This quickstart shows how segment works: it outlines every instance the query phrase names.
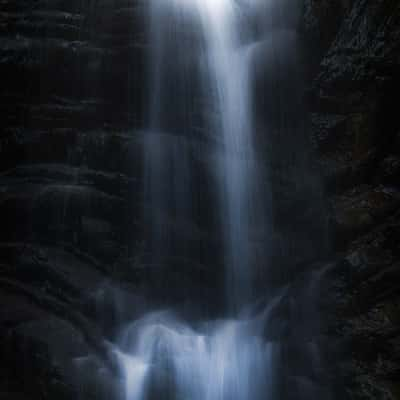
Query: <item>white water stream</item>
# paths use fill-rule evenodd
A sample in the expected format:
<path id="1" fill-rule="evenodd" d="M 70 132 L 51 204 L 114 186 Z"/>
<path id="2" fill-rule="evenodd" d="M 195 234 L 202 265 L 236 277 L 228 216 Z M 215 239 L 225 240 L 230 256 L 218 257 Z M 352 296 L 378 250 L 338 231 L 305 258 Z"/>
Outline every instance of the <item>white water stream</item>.
<path id="1" fill-rule="evenodd" d="M 190 175 L 187 148 L 188 139 L 184 132 L 169 136 L 163 133 L 176 125 L 182 125 L 171 117 L 177 110 L 167 113 L 172 104 L 184 110 L 190 100 L 190 91 L 185 86 L 185 76 L 193 72 L 192 64 L 197 63 L 203 90 L 209 92 L 209 125 L 216 145 L 214 166 L 217 184 L 218 209 L 220 217 L 226 279 L 226 293 L 229 312 L 235 318 L 205 323 L 195 329 L 180 321 L 171 313 L 153 313 L 127 327 L 120 337 L 118 355 L 125 374 L 124 400 L 167 399 L 198 400 L 258 400 L 272 398 L 274 345 L 263 340 L 261 327 L 265 320 L 265 313 L 258 317 L 242 318 L 241 310 L 249 304 L 254 276 L 250 264 L 250 234 L 252 213 L 257 213 L 252 202 L 253 191 L 257 177 L 254 160 L 251 82 L 252 45 L 248 43 L 248 22 L 246 16 L 250 10 L 255 14 L 258 2 L 254 0 L 150 0 L 149 5 L 149 27 L 151 46 L 151 100 L 149 118 L 149 130 L 144 148 L 145 156 L 146 190 L 153 248 L 159 256 L 165 253 L 169 239 L 162 210 L 186 216 L 190 212 Z M 188 32 L 198 40 L 196 44 L 187 39 Z"/>

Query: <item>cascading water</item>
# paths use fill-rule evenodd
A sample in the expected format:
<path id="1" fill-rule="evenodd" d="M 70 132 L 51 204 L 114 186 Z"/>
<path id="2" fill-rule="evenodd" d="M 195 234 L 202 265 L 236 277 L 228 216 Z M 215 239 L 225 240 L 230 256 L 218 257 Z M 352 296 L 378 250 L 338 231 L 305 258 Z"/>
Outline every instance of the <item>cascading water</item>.
<path id="1" fill-rule="evenodd" d="M 252 268 L 250 268 L 250 239 L 251 210 L 260 220 L 262 212 L 259 207 L 256 211 L 253 190 L 256 185 L 257 172 L 255 166 L 252 138 L 251 74 L 252 44 L 246 44 L 247 24 L 242 22 L 244 5 L 234 0 L 171 0 L 162 2 L 150 0 L 150 37 L 152 41 L 149 128 L 145 141 L 145 186 L 147 220 L 150 227 L 150 251 L 153 261 L 160 262 L 160 257 L 168 257 L 168 251 L 173 252 L 174 243 L 167 226 L 169 217 L 177 221 L 190 219 L 192 208 L 190 148 L 193 135 L 190 131 L 190 104 L 193 96 L 189 88 L 193 80 L 190 75 L 197 74 L 203 91 L 207 92 L 208 107 L 206 123 L 215 146 L 214 174 L 218 196 L 217 204 L 224 254 L 227 298 L 234 313 L 251 299 Z M 191 38 L 185 40 L 185 29 L 193 32 L 196 42 Z M 184 239 L 178 245 L 182 251 Z"/>
<path id="2" fill-rule="evenodd" d="M 253 138 L 252 93 L 252 49 L 248 16 L 257 12 L 257 0 L 152 0 L 148 2 L 149 16 L 151 99 L 149 106 L 148 130 L 145 135 L 144 153 L 145 165 L 145 214 L 148 227 L 148 251 L 151 262 L 162 265 L 178 251 L 185 254 L 186 238 L 176 238 L 170 226 L 191 218 L 194 210 L 192 156 L 195 131 L 191 127 L 191 120 L 197 117 L 192 111 L 200 106 L 193 104 L 192 83 L 196 82 L 207 101 L 197 113 L 201 115 L 208 130 L 209 142 L 213 143 L 213 172 L 216 196 L 215 207 L 219 216 L 219 230 L 225 270 L 226 315 L 230 317 L 223 320 L 185 324 L 172 312 L 154 312 L 129 325 L 119 337 L 117 355 L 125 375 L 124 400 L 142 400 L 156 398 L 198 400 L 254 400 L 275 397 L 278 345 L 267 341 L 264 334 L 271 314 L 279 302 L 279 296 L 262 310 L 253 313 L 249 311 L 256 296 L 253 292 L 254 271 L 250 244 L 252 226 L 263 214 L 262 199 L 256 197 L 255 189 L 259 184 L 259 172 L 256 167 Z"/>
<path id="3" fill-rule="evenodd" d="M 227 288 L 227 294 L 236 309 L 248 301 L 251 288 L 251 271 L 249 263 L 250 250 L 249 241 L 250 216 L 253 181 L 255 179 L 254 158 L 252 143 L 252 126 L 250 84 L 251 46 L 245 46 L 243 42 L 238 4 L 230 0 L 220 0 L 216 1 L 198 1 L 198 11 L 201 16 L 207 52 L 210 75 L 215 87 L 214 105 L 220 116 L 220 121 L 216 124 L 215 131 L 221 135 L 222 147 L 217 166 L 220 176 L 219 187 L 220 207 L 223 218 L 222 224 L 226 258 Z"/>
<path id="4" fill-rule="evenodd" d="M 273 369 L 274 345 L 262 340 L 259 329 L 262 323 L 257 320 L 234 320 L 209 323 L 205 326 L 200 327 L 195 331 L 180 322 L 171 314 L 165 313 L 154 313 L 133 324 L 125 331 L 120 340 L 120 345 L 123 352 L 118 354 L 124 367 L 126 380 L 125 400 L 137 400 L 150 398 L 208 400 L 227 400 L 264 399 L 273 394 Z"/>

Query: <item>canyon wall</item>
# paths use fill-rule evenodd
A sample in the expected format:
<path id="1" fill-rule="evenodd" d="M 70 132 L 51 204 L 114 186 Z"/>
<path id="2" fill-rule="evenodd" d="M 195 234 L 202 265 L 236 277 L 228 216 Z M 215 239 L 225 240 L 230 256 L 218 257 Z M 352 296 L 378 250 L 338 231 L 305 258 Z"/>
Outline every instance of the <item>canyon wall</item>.
<path id="1" fill-rule="evenodd" d="M 143 23 L 143 3 L 126 0 L 28 0 L 1 0 L 0 9 L 1 136 L 0 141 L 0 356 L 0 398 L 11 399 L 76 398 L 76 389 L 68 378 L 76 368 L 71 362 L 93 352 L 109 378 L 103 388 L 92 382 L 82 389 L 89 399 L 108 395 L 117 381 L 114 361 L 103 339 L 115 336 L 114 328 L 139 313 L 149 292 L 158 304 L 179 304 L 193 297 L 212 301 L 211 314 L 218 315 L 221 266 L 213 256 L 221 246 L 206 220 L 212 218 L 206 189 L 200 208 L 203 223 L 196 227 L 174 224 L 177 238 L 184 237 L 201 246 L 191 259 L 177 259 L 167 268 L 147 264 L 143 246 L 142 189 L 143 107 L 148 104 L 146 27 Z M 264 150 L 271 175 L 276 244 L 269 257 L 276 268 L 276 286 L 303 279 L 305 271 L 326 271 L 330 294 L 319 299 L 327 323 L 324 331 L 326 358 L 332 362 L 332 379 L 350 399 L 399 399 L 400 255 L 398 245 L 400 221 L 399 209 L 400 137 L 396 96 L 400 87 L 400 6 L 397 1 L 335 0 L 305 0 L 297 29 L 299 33 L 299 58 L 304 66 L 303 103 L 306 118 L 303 138 L 277 137 L 275 151 Z M 297 140 L 311 144 L 306 154 L 295 154 Z M 262 113 L 271 113 L 267 100 L 258 103 Z M 298 165 L 306 165 L 307 176 L 299 174 Z M 198 158 L 198 171 L 207 160 Z M 264 132 L 258 133 L 262 149 Z M 263 89 L 272 88 L 268 78 Z"/>

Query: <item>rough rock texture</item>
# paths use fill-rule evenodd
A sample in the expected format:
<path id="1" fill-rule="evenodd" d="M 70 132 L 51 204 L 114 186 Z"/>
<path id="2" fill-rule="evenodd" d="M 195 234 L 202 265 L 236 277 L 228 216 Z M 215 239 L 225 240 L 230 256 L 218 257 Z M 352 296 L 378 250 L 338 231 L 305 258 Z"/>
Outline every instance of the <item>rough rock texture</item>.
<path id="1" fill-rule="evenodd" d="M 331 207 L 332 230 L 334 235 L 334 246 L 341 278 L 341 296 L 336 314 L 339 322 L 339 330 L 344 339 L 345 357 L 342 367 L 349 397 L 353 399 L 398 399 L 400 394 L 399 380 L 400 374 L 400 289 L 399 285 L 400 267 L 399 261 L 400 151 L 400 126 L 396 104 L 399 89 L 400 45 L 400 5 L 397 1 L 385 0 L 373 1 L 358 0 L 342 2 L 342 8 L 335 8 L 335 2 L 307 1 L 305 34 L 322 38 L 319 64 L 314 67 L 309 92 L 313 144 L 325 182 L 326 191 Z M 335 9 L 338 17 L 325 26 L 329 7 Z"/>

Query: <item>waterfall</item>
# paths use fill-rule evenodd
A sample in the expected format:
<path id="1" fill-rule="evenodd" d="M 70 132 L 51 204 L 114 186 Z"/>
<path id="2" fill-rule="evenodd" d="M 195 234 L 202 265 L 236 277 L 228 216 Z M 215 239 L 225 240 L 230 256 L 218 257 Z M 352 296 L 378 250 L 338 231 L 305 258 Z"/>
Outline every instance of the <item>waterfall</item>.
<path id="1" fill-rule="evenodd" d="M 211 172 L 213 176 L 216 210 L 225 277 L 226 318 L 218 321 L 199 321 L 195 324 L 185 323 L 173 312 L 153 312 L 134 322 L 124 329 L 118 341 L 117 355 L 125 375 L 124 400 L 143 400 L 152 398 L 200 400 L 255 400 L 274 397 L 276 361 L 279 346 L 266 340 L 263 334 L 268 324 L 269 315 L 277 304 L 273 302 L 263 310 L 249 311 L 254 300 L 253 287 L 255 272 L 252 265 L 251 232 L 253 225 L 263 223 L 262 199 L 256 197 L 255 188 L 260 185 L 253 139 L 254 131 L 252 109 L 252 59 L 253 51 L 249 15 L 256 12 L 257 1 L 219 0 L 150 0 L 148 4 L 150 49 L 150 97 L 147 129 L 144 142 L 145 215 L 148 226 L 147 232 L 148 252 L 152 263 L 162 265 L 178 253 L 185 255 L 189 240 L 183 235 L 177 238 L 172 227 L 194 217 L 193 159 L 194 143 L 205 139 L 196 137 L 193 120 L 199 118 L 212 153 Z M 196 96 L 203 100 L 195 103 Z"/>
<path id="2" fill-rule="evenodd" d="M 215 86 L 214 95 L 214 105 L 220 116 L 220 121 L 214 127 L 216 134 L 221 136 L 222 150 L 217 165 L 220 175 L 219 190 L 220 196 L 220 209 L 223 217 L 222 222 L 226 261 L 227 285 L 227 294 L 236 309 L 242 304 L 249 300 L 249 293 L 251 289 L 251 269 L 249 263 L 249 235 L 252 192 L 255 176 L 255 172 L 253 167 L 254 157 L 252 143 L 252 125 L 250 85 L 251 46 L 244 44 L 241 30 L 240 9 L 235 1 L 227 0 L 214 1 L 197 1 L 198 12 L 201 16 L 208 60 L 208 66 L 212 82 Z"/>
<path id="3" fill-rule="evenodd" d="M 151 253 L 158 257 L 168 251 L 168 247 L 174 247 L 167 226 L 169 216 L 175 218 L 175 222 L 180 219 L 189 219 L 192 211 L 190 153 L 190 145 L 194 135 L 190 131 L 190 103 L 192 99 L 190 74 L 198 74 L 209 103 L 207 114 L 210 135 L 215 142 L 216 157 L 214 168 L 217 184 L 218 202 L 215 206 L 218 210 L 223 247 L 226 278 L 226 295 L 232 309 L 237 311 L 251 299 L 252 269 L 250 265 L 250 236 L 251 214 L 261 217 L 262 209 L 255 210 L 254 189 L 257 185 L 257 174 L 252 139 L 251 72 L 252 44 L 246 43 L 247 25 L 243 19 L 243 7 L 233 0 L 170 0 L 163 2 L 150 0 L 150 34 L 152 45 L 151 60 L 151 101 L 149 107 L 149 131 L 146 136 L 144 149 L 145 157 L 146 207 L 151 233 Z M 179 245 L 181 252 L 185 242 L 181 239 Z M 192 36 L 185 39 L 190 31 Z"/>

